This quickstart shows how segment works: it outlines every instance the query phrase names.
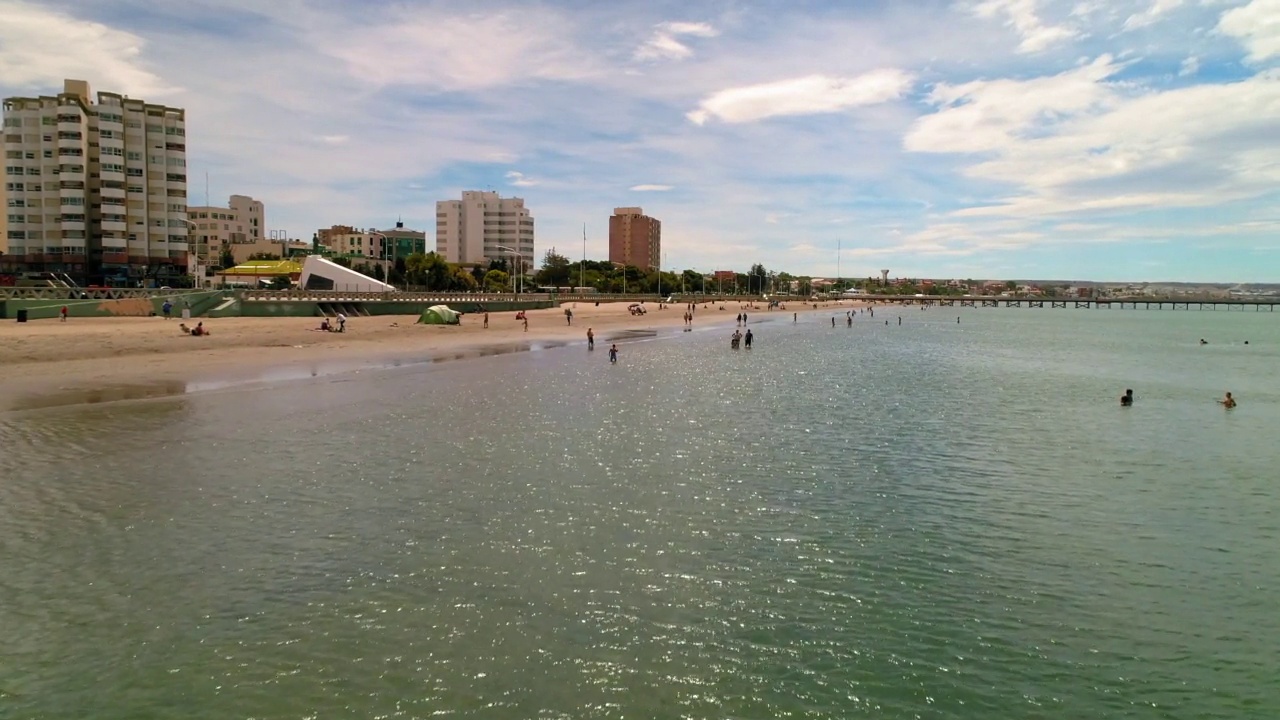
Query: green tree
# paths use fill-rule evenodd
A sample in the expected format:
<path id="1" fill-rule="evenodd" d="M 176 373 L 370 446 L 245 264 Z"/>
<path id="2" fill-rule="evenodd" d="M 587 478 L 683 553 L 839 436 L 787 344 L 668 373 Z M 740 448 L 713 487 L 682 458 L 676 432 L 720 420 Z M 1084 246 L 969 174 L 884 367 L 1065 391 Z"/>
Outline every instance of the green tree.
<path id="1" fill-rule="evenodd" d="M 333 263 L 346 268 L 351 269 L 352 265 L 351 259 L 346 256 L 334 256 L 329 258 Z"/>
<path id="2" fill-rule="evenodd" d="M 233 255 L 229 249 L 225 248 L 219 253 L 219 258 L 218 262 L 220 268 L 225 269 L 233 267 L 236 265 Z"/>
<path id="3" fill-rule="evenodd" d="M 456 265 L 451 267 L 450 276 L 451 289 L 463 292 L 468 292 L 476 290 L 479 286 L 479 284 L 471 272 L 461 265 Z"/>
<path id="4" fill-rule="evenodd" d="M 506 273 L 499 270 L 489 270 L 484 277 L 483 287 L 486 292 L 504 292 L 509 288 L 510 276 Z"/>
<path id="5" fill-rule="evenodd" d="M 248 256 L 248 260 L 252 261 L 257 260 L 267 260 L 265 261 L 281 260 L 280 256 L 276 254 L 264 252 L 257 253 L 254 253 Z"/>
<path id="6" fill-rule="evenodd" d="M 561 287 L 571 285 L 572 268 L 568 258 L 555 252 L 553 247 L 545 253 L 540 270 L 534 276 L 535 283 L 539 285 Z"/>
<path id="7" fill-rule="evenodd" d="M 747 284 L 746 291 L 750 294 L 759 294 L 765 292 L 767 286 L 768 274 L 765 268 L 762 264 L 757 263 L 752 265 L 748 274 L 746 284 Z"/>

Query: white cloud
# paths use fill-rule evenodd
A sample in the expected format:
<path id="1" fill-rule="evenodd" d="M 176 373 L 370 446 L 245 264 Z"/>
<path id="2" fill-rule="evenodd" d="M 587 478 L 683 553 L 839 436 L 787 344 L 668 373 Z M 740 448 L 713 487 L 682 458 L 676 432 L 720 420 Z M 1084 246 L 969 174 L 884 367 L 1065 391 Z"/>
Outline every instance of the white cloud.
<path id="1" fill-rule="evenodd" d="M 1192 76 L 1199 72 L 1200 64 L 1199 59 L 1195 56 L 1189 56 L 1181 62 L 1178 74 L 1181 77 Z"/>
<path id="2" fill-rule="evenodd" d="M 333 145 L 339 145 L 347 143 L 350 138 L 346 135 L 325 135 L 320 138 L 322 143 Z"/>
<path id="3" fill-rule="evenodd" d="M 674 186 L 659 184 L 639 184 L 628 188 L 632 191 L 639 192 L 663 192 L 672 190 Z"/>
<path id="4" fill-rule="evenodd" d="M 702 101 L 697 109 L 686 115 L 693 122 L 701 126 L 713 118 L 730 123 L 750 122 L 778 116 L 801 115 L 836 112 L 843 109 L 887 102 L 901 98 L 911 87 L 914 77 L 906 71 L 891 68 L 871 71 L 855 77 L 848 78 L 814 75 L 769 83 L 732 88 L 717 92 Z"/>
<path id="5" fill-rule="evenodd" d="M 1249 4 L 1224 12 L 1216 28 L 1222 33 L 1235 38 L 1243 44 L 1249 52 L 1248 59 L 1252 62 L 1262 62 L 1280 54 L 1280 0 L 1253 0 Z"/>
<path id="6" fill-rule="evenodd" d="M 1006 25 L 1012 27 L 1022 39 L 1017 50 L 1022 53 L 1035 53 L 1043 51 L 1055 44 L 1078 36 L 1078 31 L 1067 25 L 1046 25 L 1038 14 L 1038 0 L 985 0 L 972 7 L 972 12 L 979 17 L 989 19 L 999 15 L 1006 16 Z"/>
<path id="7" fill-rule="evenodd" d="M 635 59 L 644 61 L 663 60 L 683 60 L 693 55 L 693 50 L 676 38 L 681 36 L 707 38 L 718 36 L 719 32 L 708 23 L 694 22 L 665 22 L 657 25 L 651 37 L 634 52 Z"/>
<path id="8" fill-rule="evenodd" d="M 318 49 L 346 62 L 351 74 L 364 82 L 379 86 L 417 86 L 450 91 L 462 91 L 495 87 L 526 80 L 581 80 L 598 74 L 597 61 L 578 49 L 573 37 L 576 29 L 567 18 L 551 10 L 487 15 L 441 15 L 430 9 L 405 7 L 364 27 L 353 28 L 348 23 L 310 32 Z"/>
<path id="9" fill-rule="evenodd" d="M 509 171 L 504 175 L 511 185 L 517 187 L 529 187 L 538 185 L 539 181 L 526 177 L 523 173 L 516 171 Z"/>
<path id="10" fill-rule="evenodd" d="M 1042 122 L 1052 124 L 1110 101 L 1112 96 L 1101 82 L 1124 67 L 1105 55 L 1091 63 L 1057 75 L 1026 80 L 981 80 L 955 85 L 940 82 L 930 94 L 927 100 L 940 107 L 939 112 L 921 117 L 906 134 L 903 142 L 907 150 L 920 152 L 972 153 L 1003 150 L 1015 144 L 1017 137 Z"/>
<path id="11" fill-rule="evenodd" d="M 1123 30 L 1131 30 L 1154 24 L 1161 16 L 1182 5 L 1182 0 L 1152 0 L 1151 5 L 1143 12 L 1130 15 L 1126 20 L 1123 26 Z"/>
<path id="12" fill-rule="evenodd" d="M 61 91 L 63 78 L 89 79 L 92 86 L 136 96 L 161 98 L 176 91 L 147 68 L 141 59 L 145 41 L 140 36 L 95 22 L 81 20 L 41 5 L 14 0 L 0 0 L 0 78 L 7 86 L 35 88 L 47 93 L 52 86 Z"/>
<path id="13" fill-rule="evenodd" d="M 1147 208 L 1212 206 L 1264 196 L 1280 184 L 1280 150 L 1273 142 L 1280 113 L 1280 83 L 1263 75 L 1230 84 L 1206 84 L 1155 92 L 1108 80 L 1118 67 L 1104 57 L 1080 69 L 1046 78 L 976 82 L 954 87 L 940 86 L 932 98 L 942 107 L 937 113 L 921 118 L 906 136 L 907 150 L 971 154 L 981 151 L 982 159 L 964 169 L 967 176 L 1018 188 L 1017 194 L 957 211 L 951 217 L 966 218 L 999 216 L 1034 219 L 1063 214 L 1093 214 Z"/>

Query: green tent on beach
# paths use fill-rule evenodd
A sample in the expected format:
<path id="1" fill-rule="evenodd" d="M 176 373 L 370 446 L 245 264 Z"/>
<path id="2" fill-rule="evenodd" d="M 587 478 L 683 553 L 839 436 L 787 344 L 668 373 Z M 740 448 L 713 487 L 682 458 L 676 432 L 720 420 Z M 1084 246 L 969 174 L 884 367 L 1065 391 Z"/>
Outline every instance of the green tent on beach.
<path id="1" fill-rule="evenodd" d="M 428 308 L 421 313 L 418 324 L 442 324 L 455 325 L 460 324 L 460 318 L 462 313 L 455 311 L 445 305 L 436 305 Z"/>

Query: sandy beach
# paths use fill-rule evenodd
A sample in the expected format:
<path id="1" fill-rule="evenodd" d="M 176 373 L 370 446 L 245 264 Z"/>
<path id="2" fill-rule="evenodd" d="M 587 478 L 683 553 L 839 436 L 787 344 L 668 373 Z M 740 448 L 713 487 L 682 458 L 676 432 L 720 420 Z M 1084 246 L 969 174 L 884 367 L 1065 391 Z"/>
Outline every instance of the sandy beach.
<path id="1" fill-rule="evenodd" d="M 346 333 L 320 332 L 320 318 L 242 318 L 202 319 L 210 335 L 196 338 L 181 332 L 178 321 L 152 317 L 86 318 L 0 323 L 0 364 L 8 370 L 0 381 L 0 407 L 13 407 L 16 399 L 76 390 L 100 389 L 133 398 L 123 386 L 163 386 L 209 379 L 238 380 L 260 376 L 264 368 L 340 363 L 357 370 L 363 362 L 373 366 L 398 357 L 434 357 L 496 347 L 519 347 L 526 343 L 585 342 L 588 327 L 594 329 L 597 345 L 630 332 L 683 327 L 684 305 L 664 306 L 648 302 L 645 315 L 630 315 L 627 303 L 579 303 L 528 312 L 528 331 L 512 312 L 491 313 L 487 329 L 481 315 L 466 315 L 459 326 L 418 325 L 416 315 L 349 318 Z M 738 311 L 760 317 L 816 311 L 810 306 L 771 311 L 730 302 L 696 309 L 693 326 L 733 324 Z M 819 304 L 817 312 L 848 309 L 853 303 Z M 574 312 L 572 325 L 566 324 L 565 306 Z"/>

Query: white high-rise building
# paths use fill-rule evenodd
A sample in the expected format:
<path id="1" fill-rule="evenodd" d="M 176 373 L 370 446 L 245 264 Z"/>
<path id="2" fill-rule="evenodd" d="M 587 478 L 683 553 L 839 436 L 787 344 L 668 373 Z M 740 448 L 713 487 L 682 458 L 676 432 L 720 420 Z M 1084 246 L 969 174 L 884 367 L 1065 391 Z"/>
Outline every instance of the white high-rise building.
<path id="1" fill-rule="evenodd" d="M 9 255 L 27 271 L 64 273 L 80 284 L 132 285 L 143 282 L 158 284 L 186 272 L 188 246 L 185 111 L 101 91 L 94 100 L 87 81 L 65 80 L 63 93 L 53 96 L 7 98 L 3 103 L 6 233 Z"/>
<path id="2" fill-rule="evenodd" d="M 526 271 L 534 266 L 534 220 L 521 198 L 501 198 L 496 192 L 464 191 L 461 200 L 437 201 L 436 252 L 452 263 L 485 264 L 493 260 L 506 259 L 510 266 L 517 255 L 522 261 Z"/>

